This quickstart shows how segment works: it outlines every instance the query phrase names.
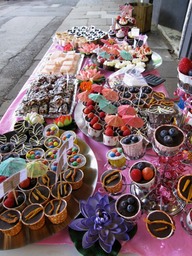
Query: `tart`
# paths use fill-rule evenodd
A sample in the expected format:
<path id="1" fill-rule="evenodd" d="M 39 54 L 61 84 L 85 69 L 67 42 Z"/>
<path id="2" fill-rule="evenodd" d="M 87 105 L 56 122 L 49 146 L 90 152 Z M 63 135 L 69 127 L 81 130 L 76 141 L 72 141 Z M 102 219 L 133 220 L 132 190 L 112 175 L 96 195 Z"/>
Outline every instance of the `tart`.
<path id="1" fill-rule="evenodd" d="M 124 194 L 117 198 L 117 199 L 115 203 L 115 208 L 117 213 L 126 220 L 136 220 L 141 211 L 141 204 L 139 199 L 135 196 L 131 194 Z"/>
<path id="2" fill-rule="evenodd" d="M 55 136 L 59 137 L 59 129 L 57 125 L 55 124 L 50 124 L 46 126 L 45 127 L 43 133 L 44 137 Z"/>
<path id="3" fill-rule="evenodd" d="M 58 150 L 60 150 L 58 148 L 54 148 L 52 149 L 48 149 L 45 153 L 45 159 L 48 161 L 52 161 L 57 159 Z"/>
<path id="4" fill-rule="evenodd" d="M 29 161 L 31 161 L 43 158 L 45 153 L 43 149 L 41 148 L 34 148 L 30 150 L 26 153 L 26 159 Z"/>
<path id="5" fill-rule="evenodd" d="M 80 169 L 74 168 L 76 169 L 69 168 L 68 170 L 64 172 L 63 176 L 64 180 L 70 184 L 71 184 L 73 190 L 79 189 L 82 186 L 83 182 L 84 174 L 82 170 Z"/>
<path id="6" fill-rule="evenodd" d="M 171 217 L 165 212 L 161 210 L 156 210 L 149 213 L 145 221 L 146 223 L 146 227 L 148 231 L 151 235 L 152 236 L 158 239 L 166 239 L 172 236 L 174 232 L 175 228 L 174 223 Z"/>
<path id="7" fill-rule="evenodd" d="M 19 190 L 15 190 L 14 193 L 10 192 L 6 193 L 4 197 L 3 196 L 3 200 L 2 203 L 4 208 L 7 209 L 11 210 L 12 209 L 22 211 L 26 206 L 26 194 L 23 192 Z"/>
<path id="8" fill-rule="evenodd" d="M 120 170 L 107 170 L 102 174 L 101 179 L 102 186 L 104 187 L 107 192 L 112 193 L 116 193 L 121 191 L 123 183 L 122 180 L 122 175 Z"/>
<path id="9" fill-rule="evenodd" d="M 51 191 L 52 198 L 53 197 L 59 199 L 64 199 L 67 203 L 70 200 L 72 191 L 72 187 L 70 183 L 63 181 L 61 181 L 56 183 L 52 186 Z"/>
<path id="10" fill-rule="evenodd" d="M 43 205 L 44 205 L 49 201 L 50 195 L 50 189 L 46 186 L 42 185 L 38 185 L 40 186 L 37 186 L 33 189 L 32 190 L 29 195 L 29 199 L 28 197 L 30 203 L 32 204 L 37 203 Z"/>
<path id="11" fill-rule="evenodd" d="M 178 182 L 177 187 L 178 196 L 187 203 L 192 203 L 192 175 L 190 174 L 186 175 L 185 175 L 181 177 L 180 178 Z"/>
<path id="12" fill-rule="evenodd" d="M 44 185 L 48 187 L 51 187 L 55 184 L 56 180 L 56 173 L 54 171 L 48 170 L 46 174 L 42 176 L 41 175 L 38 179 L 38 181 L 40 185 Z"/>
<path id="13" fill-rule="evenodd" d="M 53 148 L 59 148 L 61 145 L 61 139 L 55 136 L 50 136 L 46 138 L 44 142 L 44 146 L 48 149 Z"/>
<path id="14" fill-rule="evenodd" d="M 153 144 L 154 147 L 156 151 L 160 152 L 161 154 L 168 155 L 172 155 L 176 154 L 184 143 L 185 139 L 185 135 L 183 131 L 178 127 L 174 125 L 170 125 L 166 124 L 160 126 L 154 131 Z"/>
<path id="15" fill-rule="evenodd" d="M 60 137 L 61 141 L 64 143 L 70 139 L 72 137 L 73 138 L 73 142 L 76 143 L 77 142 L 76 133 L 73 131 L 70 130 L 63 132 L 61 136 Z"/>
<path id="16" fill-rule="evenodd" d="M 73 144 L 73 147 L 67 150 L 67 156 L 69 157 L 79 153 L 80 152 L 80 148 L 77 144 Z"/>
<path id="17" fill-rule="evenodd" d="M 81 167 L 85 166 L 86 162 L 86 157 L 84 155 L 77 153 L 79 154 L 76 154 L 72 156 L 71 155 L 68 159 L 68 163 L 69 167 L 74 168 L 83 168 Z"/>
<path id="18" fill-rule="evenodd" d="M 22 213 L 22 223 L 26 226 L 32 230 L 38 230 L 44 226 L 45 222 L 45 220 L 44 209 L 42 205 L 35 203 L 36 204 L 31 204 L 26 207 Z"/>
<path id="19" fill-rule="evenodd" d="M 18 234 L 21 230 L 22 229 L 21 214 L 18 210 L 16 210 L 10 209 L 12 210 L 7 210 L 3 212 L 0 216 L 0 231 L 4 233 L 5 235 L 10 236 L 14 236 Z"/>
<path id="20" fill-rule="evenodd" d="M 67 202 L 65 200 L 61 199 L 53 199 L 46 204 L 45 209 L 45 216 L 54 224 L 59 224 L 65 221 L 67 217 Z"/>

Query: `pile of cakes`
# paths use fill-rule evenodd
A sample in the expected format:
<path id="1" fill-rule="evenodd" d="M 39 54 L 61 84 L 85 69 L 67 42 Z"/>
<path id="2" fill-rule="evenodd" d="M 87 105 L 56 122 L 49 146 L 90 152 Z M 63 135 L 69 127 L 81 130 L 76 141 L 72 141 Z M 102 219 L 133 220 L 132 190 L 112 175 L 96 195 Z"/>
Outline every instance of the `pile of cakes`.
<path id="1" fill-rule="evenodd" d="M 50 74 L 64 75 L 68 74 L 71 75 L 75 75 L 80 67 L 81 63 L 80 60 L 81 56 L 80 53 L 76 53 L 73 51 L 69 51 L 66 53 L 61 52 L 63 51 L 54 51 L 54 52 L 50 54 L 50 56 L 45 59 L 42 64 L 39 70 L 40 75 L 41 74 L 45 74 L 52 75 Z"/>
<path id="2" fill-rule="evenodd" d="M 76 90 L 76 80 L 71 77 L 69 79 L 65 76 L 47 75 L 41 75 L 32 82 L 28 90 L 21 103 L 15 113 L 20 116 L 26 115 L 26 114 L 31 112 L 35 112 L 44 116 L 45 117 L 51 117 L 53 118 L 59 115 L 67 115 L 72 113 L 75 98 Z"/>

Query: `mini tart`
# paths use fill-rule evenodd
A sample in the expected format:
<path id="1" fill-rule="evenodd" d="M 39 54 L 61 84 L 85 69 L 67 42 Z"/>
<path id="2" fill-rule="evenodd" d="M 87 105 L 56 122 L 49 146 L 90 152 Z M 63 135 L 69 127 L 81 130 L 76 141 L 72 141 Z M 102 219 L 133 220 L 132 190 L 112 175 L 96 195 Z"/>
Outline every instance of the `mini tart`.
<path id="1" fill-rule="evenodd" d="M 114 148 L 108 151 L 106 156 L 108 161 L 110 165 L 116 168 L 120 168 L 124 166 L 125 166 L 126 162 L 126 160 L 125 156 L 121 147 L 116 147 L 118 148 Z"/>
<path id="2" fill-rule="evenodd" d="M 24 120 L 19 120 L 21 121 L 17 121 L 14 125 L 14 129 L 17 134 L 24 134 L 28 132 L 30 127 L 30 123 L 28 121 Z"/>
<path id="3" fill-rule="evenodd" d="M 182 199 L 187 203 L 192 203 L 192 175 L 190 174 L 186 175 L 185 175 L 180 178 L 178 182 L 177 187 L 178 196 Z"/>
<path id="4" fill-rule="evenodd" d="M 53 185 L 51 189 L 51 193 L 52 197 L 59 199 L 61 199 L 61 198 L 68 202 L 71 199 L 72 187 L 70 183 L 64 181 L 60 181 L 58 182 Z"/>
<path id="5" fill-rule="evenodd" d="M 50 149 L 45 152 L 45 159 L 48 161 L 52 161 L 57 159 L 58 150 L 60 149 L 57 148 L 53 148 L 55 149 Z"/>
<path id="6" fill-rule="evenodd" d="M 26 153 L 26 160 L 31 161 L 37 160 L 42 158 L 44 157 L 45 151 L 41 148 L 34 148 L 30 150 Z"/>
<path id="7" fill-rule="evenodd" d="M 80 147 L 76 144 L 74 144 L 73 147 L 68 150 L 67 151 L 67 156 L 69 157 L 79 153 L 80 151 Z"/>
<path id="8" fill-rule="evenodd" d="M 86 162 L 86 157 L 84 155 L 80 154 L 76 154 L 74 155 L 69 157 L 68 159 L 68 163 L 69 167 L 74 168 L 83 168 L 81 167 L 85 166 Z"/>
<path id="9" fill-rule="evenodd" d="M 37 186 L 33 189 L 32 190 L 29 194 L 29 198 L 28 198 L 30 203 L 32 204 L 37 203 L 43 205 L 44 205 L 49 201 L 50 195 L 50 189 L 46 186 L 42 185 L 38 185 L 40 186 Z"/>
<path id="10" fill-rule="evenodd" d="M 67 202 L 65 200 L 61 199 L 54 199 L 50 201 L 46 204 L 44 211 L 45 211 L 45 215 L 51 222 L 51 223 L 55 224 L 59 224 L 65 221 L 67 217 Z"/>
<path id="11" fill-rule="evenodd" d="M 145 221 L 146 223 L 146 227 L 149 233 L 154 237 L 158 239 L 166 239 L 170 237 L 173 233 L 175 229 L 174 223 L 171 217 L 165 212 L 161 210 L 156 210 L 149 213 Z"/>
<path id="12" fill-rule="evenodd" d="M 63 143 L 64 143 L 70 139 L 72 137 L 73 138 L 73 142 L 76 143 L 77 141 L 77 137 L 75 132 L 70 130 L 66 131 L 65 131 L 61 134 L 60 138 Z"/>
<path id="13" fill-rule="evenodd" d="M 73 190 L 79 189 L 82 186 L 83 182 L 84 174 L 82 170 L 80 169 L 69 168 L 68 170 L 64 172 L 63 177 L 65 181 L 71 184 Z"/>
<path id="14" fill-rule="evenodd" d="M 50 136 L 46 138 L 44 142 L 44 146 L 48 149 L 55 148 L 59 148 L 61 145 L 61 139 L 55 136 Z"/>
<path id="15" fill-rule="evenodd" d="M 26 226 L 32 230 L 37 230 L 43 227 L 45 223 L 45 220 L 44 209 L 42 205 L 35 203 L 36 204 L 31 204 L 26 207 L 22 213 L 22 223 Z"/>
<path id="16" fill-rule="evenodd" d="M 117 213 L 122 217 L 127 220 L 132 220 L 136 219 L 138 215 L 140 212 L 141 208 L 141 204 L 139 199 L 135 196 L 131 194 L 124 194 L 117 198 L 117 199 L 115 203 L 115 208 Z M 134 207 L 134 210 L 131 212 L 130 213 L 127 209 L 127 205 L 126 207 L 122 207 L 122 202 L 129 202 L 127 201 L 131 199 L 129 198 L 133 199 L 133 202 L 131 203 Z M 127 204 L 128 206 L 128 203 Z"/>
<path id="17" fill-rule="evenodd" d="M 0 231 L 4 233 L 5 235 L 10 236 L 14 236 L 18 234 L 21 230 L 22 229 L 21 214 L 18 210 L 5 210 L 0 216 Z"/>
<path id="18" fill-rule="evenodd" d="M 55 136 L 59 137 L 59 129 L 57 125 L 55 124 L 50 124 L 46 126 L 45 127 L 43 133 L 44 137 Z"/>
<path id="19" fill-rule="evenodd" d="M 182 130 L 176 126 L 172 125 L 165 124 L 158 127 L 154 132 L 154 145 L 157 149 L 159 151 L 162 153 L 171 154 L 173 154 L 177 152 L 183 144 L 185 140 L 185 136 Z M 162 137 L 160 136 L 160 132 L 163 130 L 168 130 L 171 128 L 176 128 L 178 132 L 178 135 L 175 137 L 174 138 L 173 143 L 171 143 L 168 145 L 165 144 Z"/>
<path id="20" fill-rule="evenodd" d="M 106 189 L 107 192 L 112 193 L 116 193 L 120 191 L 121 191 L 122 187 L 122 175 L 120 170 L 108 170 L 104 172 L 101 177 L 102 186 Z"/>
<path id="21" fill-rule="evenodd" d="M 44 185 L 48 187 L 51 187 L 55 184 L 56 180 L 56 173 L 54 171 L 48 170 L 46 174 L 42 176 L 41 175 L 38 179 L 39 184 Z"/>

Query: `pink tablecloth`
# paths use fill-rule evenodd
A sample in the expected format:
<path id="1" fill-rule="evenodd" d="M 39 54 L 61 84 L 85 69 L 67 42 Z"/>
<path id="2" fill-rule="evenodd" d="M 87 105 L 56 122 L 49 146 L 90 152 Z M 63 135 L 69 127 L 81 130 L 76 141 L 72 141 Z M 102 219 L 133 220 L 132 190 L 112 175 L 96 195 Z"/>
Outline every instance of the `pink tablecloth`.
<path id="1" fill-rule="evenodd" d="M 154 238 L 147 232 L 143 218 L 147 216 L 142 215 L 140 220 L 138 222 L 138 230 L 135 236 L 131 241 L 123 243 L 121 253 L 135 252 L 141 255 L 146 256 L 162 255 L 177 256 L 175 255 L 182 256 L 191 255 L 192 246 L 191 243 L 191 237 L 185 231 L 181 226 L 180 221 L 180 215 L 174 216 L 174 219 L 176 223 L 176 230 L 173 236 L 166 240 L 158 240 Z M 31 80 L 35 74 L 35 70 L 30 79 L 26 83 L 4 115 L 0 123 L 0 134 L 13 130 L 13 126 L 16 120 L 18 120 L 15 115 L 15 111 L 22 100 L 22 99 Z M 98 167 L 99 177 L 104 170 L 105 169 L 104 165 L 106 162 L 106 153 L 109 148 L 104 145 L 89 138 L 80 131 L 78 131 L 78 136 L 84 140 L 92 149 L 95 154 L 98 163 Z M 66 228 L 52 236 L 40 242 L 42 244 L 72 244 L 70 239 Z M 154 157 L 150 156 L 146 154 L 144 157 L 145 160 L 153 161 L 157 161 L 157 157 L 154 153 Z M 160 85 L 154 89 L 163 92 L 167 95 L 164 85 Z M 158 74 L 158 71 L 155 70 L 151 73 Z M 126 177 L 126 170 L 123 171 Z M 99 181 L 98 185 L 96 189 L 100 188 L 99 187 Z"/>

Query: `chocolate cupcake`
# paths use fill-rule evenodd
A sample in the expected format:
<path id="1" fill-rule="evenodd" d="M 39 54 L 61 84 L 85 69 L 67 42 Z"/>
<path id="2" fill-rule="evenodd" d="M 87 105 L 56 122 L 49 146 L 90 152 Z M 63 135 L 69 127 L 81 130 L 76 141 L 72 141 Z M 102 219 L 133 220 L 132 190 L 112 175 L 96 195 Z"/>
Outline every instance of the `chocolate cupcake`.
<path id="1" fill-rule="evenodd" d="M 67 202 L 65 200 L 61 199 L 53 199 L 46 204 L 45 209 L 45 216 L 49 219 L 51 223 L 55 224 L 59 224 L 65 221 L 67 217 Z"/>
<path id="2" fill-rule="evenodd" d="M 82 170 L 80 169 L 75 168 L 75 169 L 70 168 L 69 170 L 68 168 L 68 170 L 64 172 L 63 176 L 64 180 L 70 184 L 71 184 L 73 190 L 79 189 L 82 186 L 83 182 L 84 174 Z"/>
<path id="3" fill-rule="evenodd" d="M 59 199 L 63 199 L 67 202 L 71 199 L 72 187 L 70 183 L 64 181 L 60 181 L 56 183 L 52 186 L 51 191 L 51 195 L 55 198 Z"/>
<path id="4" fill-rule="evenodd" d="M 180 178 L 177 185 L 177 192 L 179 197 L 187 203 L 192 203 L 192 175 L 190 174 L 186 174 L 188 175 L 184 175 L 181 177 Z"/>
<path id="5" fill-rule="evenodd" d="M 33 189 L 32 190 L 29 194 L 29 202 L 32 204 L 37 203 L 43 205 L 44 205 L 49 201 L 50 195 L 50 189 L 46 186 L 42 185 L 38 185 L 40 186 L 37 186 Z"/>
<path id="6" fill-rule="evenodd" d="M 56 173 L 54 171 L 48 170 L 46 174 L 42 176 L 41 175 L 38 179 L 38 181 L 40 185 L 44 185 L 51 188 L 56 182 Z"/>
<path id="7" fill-rule="evenodd" d="M 0 216 L 0 231 L 6 235 L 9 236 L 14 236 L 18 234 L 21 230 L 22 229 L 21 214 L 18 210 L 16 210 L 10 209 L 12 210 L 7 210 L 3 212 Z"/>

